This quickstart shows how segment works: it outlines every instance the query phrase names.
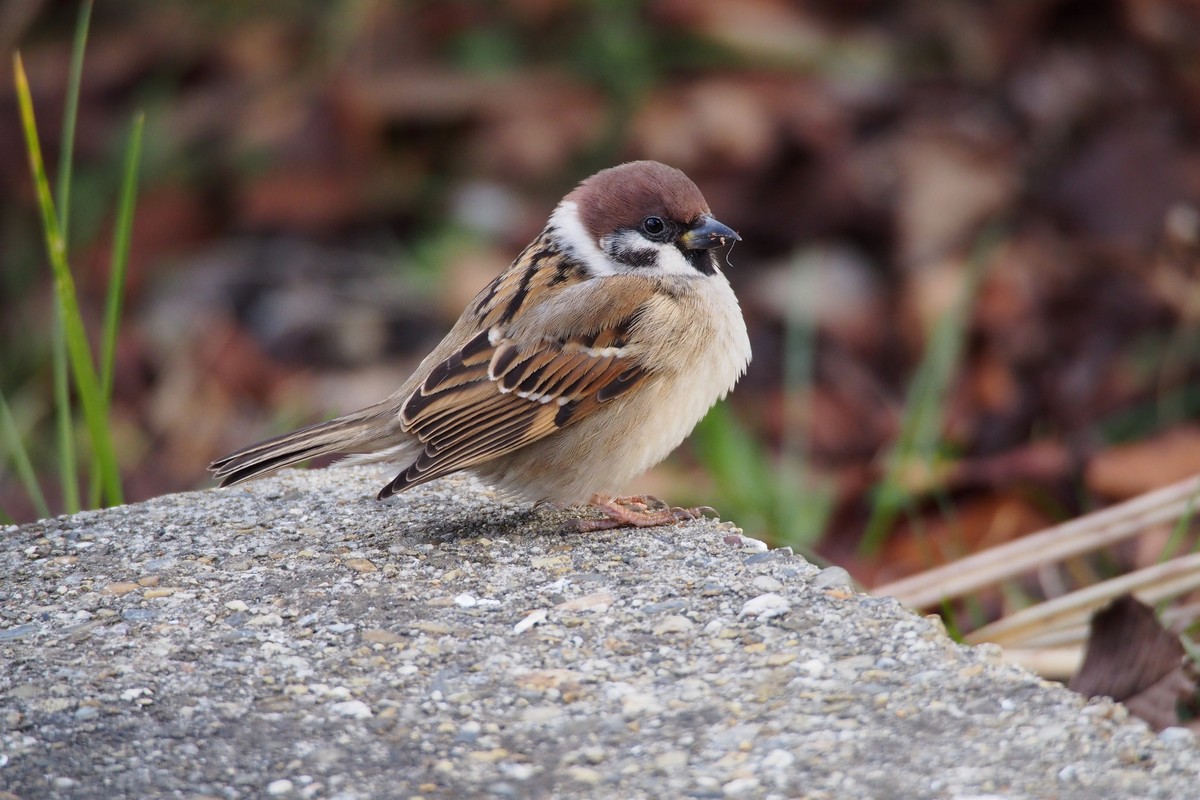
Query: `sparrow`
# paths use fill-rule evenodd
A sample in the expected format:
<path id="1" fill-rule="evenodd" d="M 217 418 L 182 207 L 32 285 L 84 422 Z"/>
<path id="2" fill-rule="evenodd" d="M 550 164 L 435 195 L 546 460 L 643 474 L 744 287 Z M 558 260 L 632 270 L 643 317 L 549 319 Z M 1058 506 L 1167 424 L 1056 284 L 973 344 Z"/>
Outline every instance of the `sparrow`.
<path id="1" fill-rule="evenodd" d="M 606 517 L 579 521 L 579 529 L 661 525 L 696 516 L 701 509 L 666 508 L 648 495 L 621 499 L 612 493 L 663 459 L 683 441 L 711 406 L 728 394 L 749 364 L 752 351 L 738 302 L 713 250 L 741 239 L 735 231 L 715 219 L 697 186 L 682 171 L 654 161 L 633 161 L 601 171 L 583 181 L 557 204 L 543 230 L 498 277 L 477 294 L 448 334 L 393 395 L 372 406 L 248 446 L 214 461 L 209 468 L 224 487 L 329 453 L 349 455 L 349 463 L 395 462 L 403 468 L 378 494 L 379 500 L 459 470 L 472 473 L 509 498 L 572 505 L 589 499 Z"/>

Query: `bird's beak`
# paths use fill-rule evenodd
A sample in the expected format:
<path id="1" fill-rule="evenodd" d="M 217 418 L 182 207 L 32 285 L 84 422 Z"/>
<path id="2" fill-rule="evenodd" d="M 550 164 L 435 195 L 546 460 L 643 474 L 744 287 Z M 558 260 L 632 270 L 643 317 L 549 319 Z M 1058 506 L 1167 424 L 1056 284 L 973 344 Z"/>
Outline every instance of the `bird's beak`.
<path id="1" fill-rule="evenodd" d="M 691 250 L 706 250 L 725 245 L 730 241 L 740 241 L 740 236 L 733 230 L 710 216 L 703 216 L 688 230 L 681 236 L 680 242 L 684 248 Z"/>

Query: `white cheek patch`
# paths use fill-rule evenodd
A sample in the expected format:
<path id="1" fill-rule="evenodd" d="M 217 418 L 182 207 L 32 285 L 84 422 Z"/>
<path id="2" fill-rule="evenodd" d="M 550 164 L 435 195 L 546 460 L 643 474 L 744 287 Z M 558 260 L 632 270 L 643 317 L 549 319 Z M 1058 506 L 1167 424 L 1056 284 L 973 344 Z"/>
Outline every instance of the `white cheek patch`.
<path id="1" fill-rule="evenodd" d="M 617 275 L 618 269 L 590 237 L 579 219 L 577 204 L 572 201 L 561 201 L 549 218 L 549 226 L 556 229 L 559 244 L 573 253 L 575 257 L 584 263 L 589 273 L 595 276 Z"/>

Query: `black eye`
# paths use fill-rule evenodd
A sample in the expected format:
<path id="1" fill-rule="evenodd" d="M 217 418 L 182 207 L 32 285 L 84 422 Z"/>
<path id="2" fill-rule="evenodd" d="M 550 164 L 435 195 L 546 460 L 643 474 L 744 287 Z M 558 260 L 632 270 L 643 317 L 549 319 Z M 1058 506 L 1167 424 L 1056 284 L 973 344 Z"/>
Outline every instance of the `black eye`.
<path id="1" fill-rule="evenodd" d="M 658 237 L 662 235 L 667 227 L 665 223 L 659 216 L 648 216 L 642 221 L 641 228 L 649 237 Z"/>

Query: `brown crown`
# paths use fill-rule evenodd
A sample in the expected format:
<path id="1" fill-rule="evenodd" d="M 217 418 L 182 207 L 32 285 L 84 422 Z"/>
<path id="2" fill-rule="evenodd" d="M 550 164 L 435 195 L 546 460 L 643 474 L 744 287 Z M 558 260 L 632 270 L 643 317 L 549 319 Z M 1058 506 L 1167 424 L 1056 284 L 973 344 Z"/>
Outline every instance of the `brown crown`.
<path id="1" fill-rule="evenodd" d="M 682 171 L 655 161 L 635 161 L 600 171 L 582 182 L 564 200 L 576 202 L 583 226 L 595 240 L 620 229 L 637 227 L 646 216 L 655 215 L 687 226 L 710 211 L 699 189 Z"/>

